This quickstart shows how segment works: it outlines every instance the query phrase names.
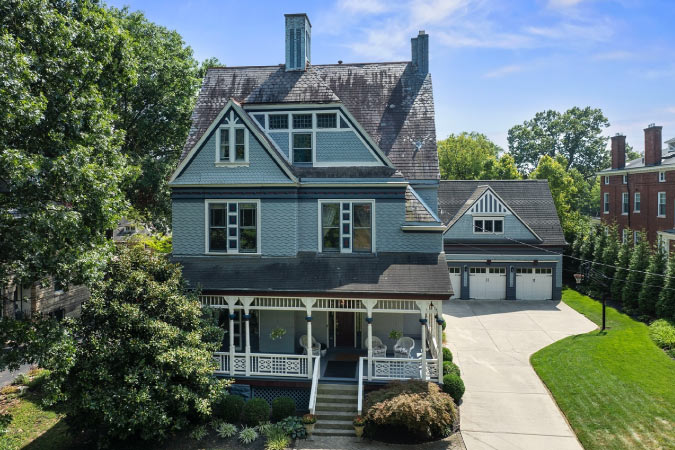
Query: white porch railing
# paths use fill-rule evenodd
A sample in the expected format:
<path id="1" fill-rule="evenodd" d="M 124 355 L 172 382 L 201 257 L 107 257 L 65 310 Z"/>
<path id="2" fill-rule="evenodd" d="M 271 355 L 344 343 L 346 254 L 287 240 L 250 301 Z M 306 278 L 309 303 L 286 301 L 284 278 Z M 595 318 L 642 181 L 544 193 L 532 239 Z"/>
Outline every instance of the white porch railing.
<path id="1" fill-rule="evenodd" d="M 314 364 L 312 378 L 312 383 L 310 392 L 309 407 L 309 412 L 312 414 L 315 414 L 316 400 L 318 388 L 318 381 L 320 377 L 320 356 L 316 356 L 314 360 Z"/>
<path id="2" fill-rule="evenodd" d="M 372 367 L 373 373 L 369 378 L 373 380 L 389 380 L 412 379 L 421 379 L 428 380 L 438 376 L 438 359 L 426 359 L 426 373 L 422 374 L 422 358 L 413 359 L 391 358 L 372 358 Z"/>
<path id="3" fill-rule="evenodd" d="M 249 360 L 249 370 L 247 374 L 246 354 L 235 353 L 233 362 L 230 361 L 230 354 L 223 352 L 217 352 L 212 355 L 217 364 L 215 374 L 269 376 L 308 377 L 308 359 L 306 355 L 274 354 L 253 353 L 248 356 Z"/>

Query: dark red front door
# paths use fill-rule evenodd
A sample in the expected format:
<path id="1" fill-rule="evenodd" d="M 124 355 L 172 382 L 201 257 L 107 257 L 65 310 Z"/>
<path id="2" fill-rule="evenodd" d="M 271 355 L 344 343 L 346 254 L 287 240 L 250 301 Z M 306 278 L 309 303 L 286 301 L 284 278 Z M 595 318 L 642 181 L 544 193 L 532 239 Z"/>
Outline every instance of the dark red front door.
<path id="1" fill-rule="evenodd" d="M 354 347 L 354 312 L 336 312 L 336 346 L 349 347 Z"/>

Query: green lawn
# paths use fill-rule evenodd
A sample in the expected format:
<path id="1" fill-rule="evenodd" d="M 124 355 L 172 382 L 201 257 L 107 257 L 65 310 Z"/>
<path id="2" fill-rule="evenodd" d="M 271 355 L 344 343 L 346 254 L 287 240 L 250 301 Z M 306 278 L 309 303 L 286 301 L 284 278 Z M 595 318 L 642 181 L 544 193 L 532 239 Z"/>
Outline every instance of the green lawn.
<path id="1" fill-rule="evenodd" d="M 598 330 L 585 334 L 566 338 L 543 349 L 533 355 L 530 362 L 550 390 L 586 449 L 675 449 L 675 361 L 670 358 L 649 339 L 647 326 L 612 308 L 607 307 L 607 333 Z M 597 324 L 601 324 L 601 303 L 567 288 L 563 293 L 564 302 Z"/>

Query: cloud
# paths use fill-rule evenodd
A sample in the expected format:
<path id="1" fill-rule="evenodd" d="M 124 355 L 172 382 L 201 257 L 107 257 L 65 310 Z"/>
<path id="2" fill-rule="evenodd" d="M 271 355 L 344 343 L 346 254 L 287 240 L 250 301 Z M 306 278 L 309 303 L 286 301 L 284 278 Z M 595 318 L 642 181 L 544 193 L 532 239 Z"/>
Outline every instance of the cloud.
<path id="1" fill-rule="evenodd" d="M 379 14 L 390 10 L 390 6 L 388 6 L 387 2 L 380 0 L 340 0 L 337 5 L 340 10 L 355 14 Z"/>
<path id="2" fill-rule="evenodd" d="M 409 11 L 411 23 L 432 24 L 444 21 L 454 13 L 464 8 L 468 7 L 471 2 L 468 0 L 415 0 L 410 5 Z"/>
<path id="3" fill-rule="evenodd" d="M 506 65 L 486 73 L 483 76 L 483 78 L 500 78 L 510 74 L 521 72 L 526 69 L 525 65 L 514 64 L 512 65 Z"/>
<path id="4" fill-rule="evenodd" d="M 631 52 L 625 51 L 610 51 L 608 52 L 603 52 L 593 55 L 593 60 L 604 61 L 613 61 L 633 59 L 637 55 Z"/>
<path id="5" fill-rule="evenodd" d="M 672 106 L 665 108 L 665 111 L 668 113 L 675 114 L 675 106 Z"/>
<path id="6" fill-rule="evenodd" d="M 607 20 L 585 23 L 560 22 L 552 26 L 544 27 L 538 27 L 532 26 L 524 28 L 526 32 L 535 36 L 550 40 L 561 41 L 568 41 L 572 40 L 585 42 L 592 41 L 608 41 L 613 34 L 613 29 Z"/>
<path id="7" fill-rule="evenodd" d="M 551 8 L 567 8 L 576 6 L 584 1 L 585 0 L 549 0 L 548 5 Z"/>
<path id="8" fill-rule="evenodd" d="M 649 79 L 653 79 L 668 78 L 675 77 L 675 64 L 670 66 L 656 69 L 651 69 L 641 72 L 645 78 Z"/>

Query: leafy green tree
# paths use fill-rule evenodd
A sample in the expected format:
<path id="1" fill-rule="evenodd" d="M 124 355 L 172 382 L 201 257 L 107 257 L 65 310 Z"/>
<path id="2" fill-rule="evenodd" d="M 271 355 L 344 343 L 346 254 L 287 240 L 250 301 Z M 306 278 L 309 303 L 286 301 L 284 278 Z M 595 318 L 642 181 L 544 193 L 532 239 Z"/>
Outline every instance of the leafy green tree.
<path id="1" fill-rule="evenodd" d="M 117 127 L 113 110 L 122 87 L 136 82 L 135 67 L 127 62 L 134 59 L 129 51 L 127 34 L 118 26 L 113 16 L 96 3 L 68 1 L 28 0 L 8 0 L 0 3 L 0 256 L 0 286 L 13 277 L 23 283 L 36 281 L 52 275 L 67 283 L 80 283 L 100 273 L 110 250 L 104 231 L 113 227 L 118 217 L 127 207 L 123 190 L 132 173 L 119 149 L 125 133 Z"/>
<path id="2" fill-rule="evenodd" d="M 636 312 L 638 307 L 638 299 L 647 268 L 649 264 L 650 252 L 650 245 L 644 233 L 639 233 L 639 241 L 633 248 L 629 264 L 625 283 L 622 293 L 622 303 L 624 310 L 630 313 Z"/>
<path id="3" fill-rule="evenodd" d="M 564 157 L 567 162 L 566 170 L 575 168 L 587 179 L 593 177 L 597 171 L 603 168 L 609 159 L 609 153 L 607 149 L 607 137 L 602 136 L 603 129 L 609 127 L 609 122 L 600 109 L 574 107 L 562 113 L 552 110 L 537 113 L 534 118 L 511 128 L 508 133 L 509 152 L 513 155 L 517 166 L 523 173 L 533 169 L 542 156 L 546 155 L 553 158 L 559 155 Z"/>
<path id="4" fill-rule="evenodd" d="M 508 153 L 503 153 L 499 158 L 493 159 L 489 158 L 485 162 L 482 174 L 481 175 L 481 179 L 501 180 L 512 180 L 521 179 L 522 177 L 515 164 L 513 157 Z"/>
<path id="5" fill-rule="evenodd" d="M 463 132 L 458 135 L 451 134 L 447 139 L 438 142 L 439 165 L 442 179 L 452 180 L 457 179 L 463 180 L 484 179 L 486 162 L 494 163 L 501 149 L 484 135 L 476 132 Z"/>
<path id="6" fill-rule="evenodd" d="M 628 143 L 626 143 L 625 152 L 626 150 L 626 162 L 637 159 L 641 158 L 641 154 L 633 149 L 633 146 Z"/>
<path id="7" fill-rule="evenodd" d="M 656 314 L 656 304 L 664 285 L 664 278 L 667 262 L 667 257 L 662 247 L 658 244 L 649 258 L 649 264 L 646 270 L 648 272 L 644 278 L 644 283 L 640 291 L 638 299 L 638 307 L 640 315 L 646 315 L 654 318 Z"/>
<path id="8" fill-rule="evenodd" d="M 620 244 L 616 259 L 615 265 L 616 267 L 610 290 L 612 298 L 615 300 L 621 300 L 628 273 L 628 269 L 632 252 L 632 248 L 633 246 L 631 240 L 625 240 L 627 241 Z"/>
<path id="9" fill-rule="evenodd" d="M 129 46 L 137 73 L 136 81 L 120 86 L 116 111 L 117 115 L 116 126 L 126 132 L 121 150 L 129 159 L 130 163 L 139 168 L 139 176 L 126 188 L 126 195 L 143 220 L 162 230 L 166 230 L 170 227 L 171 207 L 168 179 L 179 158 L 189 130 L 191 114 L 201 80 L 200 69 L 190 47 L 186 45 L 179 34 L 151 22 L 140 12 L 130 12 L 126 9 L 119 10 L 112 8 L 112 13 L 129 37 Z"/>
<path id="10" fill-rule="evenodd" d="M 675 321 L 675 253 L 670 258 L 667 267 L 666 276 L 664 282 L 664 287 L 659 294 L 656 306 L 656 317 L 663 318 Z"/>

